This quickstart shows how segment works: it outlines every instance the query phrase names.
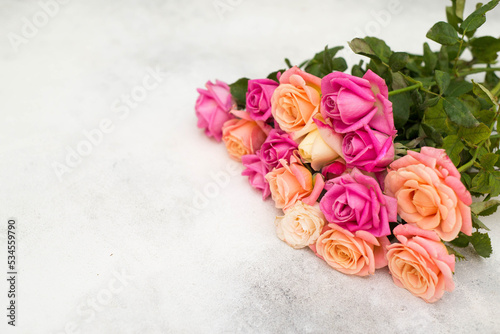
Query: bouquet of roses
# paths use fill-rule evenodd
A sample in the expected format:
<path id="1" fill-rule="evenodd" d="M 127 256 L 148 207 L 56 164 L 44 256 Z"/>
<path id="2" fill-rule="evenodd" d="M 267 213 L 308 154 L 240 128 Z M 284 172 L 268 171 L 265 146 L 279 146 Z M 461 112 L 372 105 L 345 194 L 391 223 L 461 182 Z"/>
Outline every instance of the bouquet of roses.
<path id="1" fill-rule="evenodd" d="M 426 35 L 442 47 L 435 52 L 424 42 L 422 55 L 391 51 L 385 42 L 374 37 L 356 38 L 348 44 L 354 52 L 369 58 L 368 63 L 360 62 L 348 74 L 345 60 L 335 55 L 342 47 L 326 48 L 297 67 L 285 58 L 288 68 L 271 73 L 267 78 L 253 79 L 241 78 L 230 86 L 220 81 L 206 83 L 206 89 L 200 89 L 195 108 L 199 127 L 216 140 L 224 142 L 230 157 L 243 163 L 250 185 L 262 192 L 263 200 L 271 196 L 276 207 L 283 210 L 283 215 L 276 218 L 275 223 L 278 237 L 295 249 L 308 247 L 330 266 L 342 273 L 363 276 L 374 274 L 375 270 L 387 266 L 395 283 L 428 302 L 435 302 L 454 287 L 453 276 L 455 260 L 465 258 L 455 249 L 469 246 L 481 256 L 488 257 L 492 250 L 487 228 L 478 217 L 494 213 L 500 201 L 492 199 L 500 194 L 500 136 L 497 132 L 499 111 L 500 81 L 493 66 L 500 50 L 500 39 L 491 36 L 475 37 L 475 32 L 485 21 L 485 13 L 496 6 L 499 0 L 480 5 L 467 18 L 463 16 L 464 0 L 454 0 L 446 10 L 447 22 L 437 22 Z M 486 72 L 482 83 L 466 80 L 467 75 Z M 461 59 L 465 50 L 471 51 L 472 59 Z M 482 201 L 472 202 L 471 196 L 482 197 Z"/>

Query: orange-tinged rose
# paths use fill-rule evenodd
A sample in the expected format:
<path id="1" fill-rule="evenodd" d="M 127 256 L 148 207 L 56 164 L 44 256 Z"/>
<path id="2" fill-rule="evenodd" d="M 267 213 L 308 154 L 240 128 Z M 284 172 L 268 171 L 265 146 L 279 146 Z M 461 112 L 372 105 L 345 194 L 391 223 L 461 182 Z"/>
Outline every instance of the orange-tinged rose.
<path id="1" fill-rule="evenodd" d="M 282 167 L 275 168 L 265 176 L 270 186 L 272 197 L 275 202 L 275 206 L 286 211 L 299 200 L 303 201 L 305 204 L 312 205 L 315 203 L 324 187 L 324 181 L 321 174 L 315 174 L 314 180 L 310 171 L 302 164 L 298 158 L 292 155 L 289 165 L 286 160 L 282 159 L 280 161 Z"/>
<path id="2" fill-rule="evenodd" d="M 443 296 L 445 290 L 450 292 L 454 289 L 453 274 L 455 263 L 455 256 L 448 254 L 447 249 L 435 232 L 423 230 L 408 224 L 403 225 L 398 225 L 393 232 L 400 243 L 395 243 L 387 247 L 388 266 L 394 281 L 397 286 L 405 288 L 415 295 L 430 303 L 437 301 Z"/>
<path id="3" fill-rule="evenodd" d="M 273 117 L 279 125 L 281 129 L 290 134 L 295 139 L 299 138 L 316 128 L 313 118 L 319 111 L 321 88 L 321 79 L 303 71 L 297 67 L 293 67 L 282 74 L 279 80 L 280 84 L 274 92 L 271 100 Z"/>
<path id="4" fill-rule="evenodd" d="M 427 147 L 423 147 L 420 153 L 409 151 L 407 155 L 397 160 L 390 165 L 389 172 L 385 180 L 385 190 L 387 194 L 396 198 L 398 202 L 398 215 L 408 223 L 417 226 L 422 229 L 435 231 L 442 240 L 449 241 L 455 239 L 460 231 L 471 236 L 472 228 L 471 212 L 469 206 L 472 202 L 470 194 L 461 182 L 459 173 L 446 154 L 444 150 Z"/>
<path id="5" fill-rule="evenodd" d="M 260 147 L 265 140 L 267 136 L 260 126 L 254 121 L 250 121 L 245 119 L 232 119 L 225 122 L 222 129 L 223 134 L 222 138 L 225 144 L 230 157 L 237 161 L 241 161 L 241 156 L 255 153 Z"/>
<path id="6" fill-rule="evenodd" d="M 330 224 L 324 228 L 322 235 L 317 240 L 315 245 L 311 245 L 310 248 L 329 265 L 335 269 L 345 274 L 364 276 L 374 274 L 375 270 L 387 266 L 386 253 L 386 248 L 390 243 L 387 237 L 375 237 L 367 231 L 359 230 L 353 233 L 335 224 Z"/>

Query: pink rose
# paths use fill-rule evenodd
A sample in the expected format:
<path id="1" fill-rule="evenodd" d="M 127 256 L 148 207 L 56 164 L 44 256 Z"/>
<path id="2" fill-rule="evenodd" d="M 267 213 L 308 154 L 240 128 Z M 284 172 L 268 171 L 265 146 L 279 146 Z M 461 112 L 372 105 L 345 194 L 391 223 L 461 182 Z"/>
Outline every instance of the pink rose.
<path id="1" fill-rule="evenodd" d="M 344 162 L 340 161 L 336 161 L 322 168 L 321 172 L 325 179 L 325 181 L 328 180 L 335 178 L 341 175 L 346 171 L 346 167 Z"/>
<path id="2" fill-rule="evenodd" d="M 371 172 L 378 172 L 384 170 L 394 159 L 394 148 L 393 137 L 372 129 L 365 125 L 364 129 L 360 129 L 345 134 L 342 144 L 342 153 L 348 167 L 356 167 Z"/>
<path id="3" fill-rule="evenodd" d="M 375 237 L 386 236 L 390 234 L 389 222 L 393 222 L 397 221 L 397 203 L 395 199 L 383 194 L 377 181 L 373 178 L 363 174 L 358 169 L 353 169 L 350 174 L 345 174 L 337 178 L 329 180 L 325 185 L 326 193 L 320 201 L 320 207 L 328 222 L 333 223 L 352 232 L 363 230 L 373 234 Z"/>
<path id="4" fill-rule="evenodd" d="M 259 150 L 262 144 L 265 140 L 267 136 L 265 131 L 255 121 L 251 121 L 244 119 L 232 119 L 225 122 L 223 126 L 223 136 L 222 138 L 225 144 L 230 157 L 237 161 L 241 161 L 242 156 L 249 154 L 252 154 Z"/>
<path id="5" fill-rule="evenodd" d="M 195 111 L 198 118 L 197 126 L 204 129 L 207 136 L 213 136 L 217 141 L 221 141 L 223 123 L 235 117 L 229 112 L 234 102 L 231 95 L 229 86 L 225 83 L 218 80 L 214 84 L 209 81 L 205 85 L 207 89 L 197 89 L 198 93 L 200 94 L 196 102 Z"/>
<path id="6" fill-rule="evenodd" d="M 315 174 L 314 180 L 311 173 L 296 157 L 292 156 L 289 164 L 285 159 L 280 160 L 282 167 L 276 168 L 267 174 L 266 178 L 270 186 L 271 194 L 277 208 L 283 209 L 285 211 L 292 206 L 299 200 L 309 205 L 313 205 L 321 194 L 324 184 L 321 174 Z"/>
<path id="7" fill-rule="evenodd" d="M 264 176 L 270 171 L 267 166 L 261 159 L 259 151 L 255 154 L 246 155 L 242 156 L 241 160 L 243 164 L 246 168 L 242 173 L 243 176 L 248 176 L 249 181 L 252 187 L 261 191 L 263 199 L 264 201 L 270 194 L 270 190 L 269 185 Z"/>
<path id="8" fill-rule="evenodd" d="M 281 133 L 277 130 L 273 129 L 270 132 L 267 138 L 261 147 L 260 154 L 262 161 L 266 163 L 270 171 L 271 169 L 281 166 L 279 160 L 284 159 L 288 162 L 290 161 L 290 158 L 298 147 L 297 143 L 291 139 L 290 135 L 285 133 Z"/>
<path id="9" fill-rule="evenodd" d="M 381 237 L 377 238 L 366 231 L 357 231 L 352 233 L 335 224 L 328 224 L 323 230 L 315 245 L 309 245 L 315 254 L 322 259 L 329 265 L 335 269 L 345 274 L 364 276 L 374 274 L 375 270 L 387 266 L 386 253 L 386 248 L 390 243 L 387 237 Z"/>
<path id="10" fill-rule="evenodd" d="M 472 202 L 471 196 L 461 181 L 460 174 L 446 154 L 445 150 L 428 147 L 423 147 L 419 153 L 408 150 L 407 155 L 393 162 L 390 166 L 389 172 L 385 180 L 385 189 L 388 194 L 398 199 L 398 213 L 407 223 L 418 226 L 422 229 L 435 231 L 442 240 L 449 241 L 455 239 L 460 231 L 468 235 L 472 234 L 472 225 L 471 212 L 469 206 Z"/>
<path id="11" fill-rule="evenodd" d="M 267 121 L 271 116 L 271 98 L 275 89 L 278 87 L 278 83 L 270 79 L 259 79 L 255 80 L 248 80 L 248 90 L 246 94 L 246 108 L 253 120 Z"/>
<path id="12" fill-rule="evenodd" d="M 404 225 L 398 225 L 393 232 L 400 243 L 395 243 L 387 247 L 387 251 L 388 266 L 394 281 L 397 286 L 407 289 L 413 294 L 423 299 L 428 303 L 432 303 L 440 299 L 443 295 L 445 290 L 450 292 L 454 290 L 453 274 L 455 263 L 455 257 L 447 252 L 445 245 L 441 242 L 439 237 L 435 232 L 422 230 L 417 227 L 406 224 Z"/>
<path id="13" fill-rule="evenodd" d="M 313 117 L 319 113 L 320 98 L 321 90 L 321 79 L 303 71 L 297 67 L 293 67 L 282 74 L 279 80 L 280 84 L 273 93 L 272 100 L 272 114 L 279 127 L 286 132 L 291 134 L 293 139 L 297 139 L 305 135 L 312 130 L 316 128 Z"/>
<path id="14" fill-rule="evenodd" d="M 345 133 L 357 130 L 367 126 L 390 136 L 394 136 L 396 132 L 393 119 L 392 104 L 388 99 L 388 89 L 384 80 L 369 69 L 362 78 L 340 72 L 336 72 L 329 74 L 322 79 L 321 84 L 322 95 L 321 108 L 321 113 L 327 123 L 332 124 L 336 132 Z"/>

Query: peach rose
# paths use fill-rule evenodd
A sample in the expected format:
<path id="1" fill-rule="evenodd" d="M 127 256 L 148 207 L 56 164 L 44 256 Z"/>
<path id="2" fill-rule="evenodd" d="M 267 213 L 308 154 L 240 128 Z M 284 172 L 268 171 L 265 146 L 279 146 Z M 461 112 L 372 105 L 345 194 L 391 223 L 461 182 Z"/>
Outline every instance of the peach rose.
<path id="1" fill-rule="evenodd" d="M 319 130 L 315 129 L 307 134 L 298 147 L 299 149 L 299 153 L 302 158 L 303 162 L 310 163 L 313 169 L 317 171 L 326 165 L 332 162 L 340 157 L 339 153 L 329 146 L 321 136 Z"/>
<path id="2" fill-rule="evenodd" d="M 283 73 L 279 79 L 280 84 L 274 92 L 271 100 L 272 108 L 272 115 L 283 131 L 290 133 L 294 140 L 301 137 L 316 128 L 313 118 L 319 111 L 321 88 L 321 79 L 303 71 L 296 66 Z"/>
<path id="3" fill-rule="evenodd" d="M 255 121 L 247 119 L 232 119 L 225 122 L 222 129 L 222 138 L 225 144 L 230 157 L 237 161 L 241 161 L 241 156 L 255 153 L 261 146 L 264 142 L 267 136 L 266 132 L 261 125 Z M 238 111 L 237 115 L 241 117 L 241 111 Z M 232 111 L 233 115 L 236 112 Z"/>
<path id="4" fill-rule="evenodd" d="M 393 231 L 400 243 L 395 243 L 387 247 L 388 266 L 394 281 L 397 286 L 405 288 L 415 295 L 430 303 L 437 301 L 443 296 L 445 290 L 450 292 L 454 290 L 453 274 L 455 263 L 455 256 L 448 254 L 446 247 L 440 240 L 439 236 L 434 231 L 426 231 L 408 224 L 403 225 L 398 225 Z"/>
<path id="5" fill-rule="evenodd" d="M 314 181 L 311 173 L 300 161 L 296 156 L 291 156 L 289 165 L 285 159 L 280 160 L 282 167 L 274 169 L 265 176 L 270 186 L 272 197 L 275 202 L 275 206 L 286 211 L 300 199 L 305 203 L 311 205 L 315 203 L 324 187 L 324 181 L 321 174 L 315 174 Z"/>
<path id="6" fill-rule="evenodd" d="M 275 224 L 278 237 L 292 247 L 296 249 L 303 248 L 311 244 L 316 242 L 323 228 L 325 222 L 324 217 L 317 204 L 313 206 L 306 204 L 301 201 L 297 201 L 285 214 L 284 216 L 276 217 Z"/>
<path id="7" fill-rule="evenodd" d="M 335 269 L 345 274 L 349 274 L 363 276 L 374 274 L 375 270 L 387 266 L 386 253 L 386 248 L 390 243 L 386 236 L 377 238 L 368 232 L 360 230 L 352 233 L 335 224 L 328 224 L 323 230 L 323 232 L 317 240 L 315 245 L 310 246 L 313 251 L 329 265 Z"/>
<path id="8" fill-rule="evenodd" d="M 442 240 L 449 241 L 455 239 L 460 231 L 471 236 L 472 228 L 471 212 L 469 206 L 472 202 L 470 194 L 460 180 L 460 174 L 447 156 L 445 150 L 428 147 L 423 147 L 420 153 L 409 151 L 407 155 L 395 161 L 390 165 L 389 172 L 385 180 L 385 190 L 387 194 L 396 198 L 398 202 L 398 215 L 408 223 L 415 225 L 425 230 L 434 230 Z"/>

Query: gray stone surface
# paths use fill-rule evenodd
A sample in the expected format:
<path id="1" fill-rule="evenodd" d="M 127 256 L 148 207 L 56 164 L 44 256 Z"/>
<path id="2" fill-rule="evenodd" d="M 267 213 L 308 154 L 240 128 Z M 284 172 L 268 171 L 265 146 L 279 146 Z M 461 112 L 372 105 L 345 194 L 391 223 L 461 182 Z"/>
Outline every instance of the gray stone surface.
<path id="1" fill-rule="evenodd" d="M 18 333 L 327 333 L 500 333 L 499 295 L 500 235 L 499 213 L 485 219 L 496 251 L 489 260 L 472 256 L 456 265 L 456 290 L 430 305 L 394 285 L 386 269 L 369 278 L 349 277 L 334 271 L 306 250 L 293 250 L 275 237 L 273 221 L 277 211 L 253 190 L 230 161 L 223 146 L 207 139 L 197 128 L 193 107 L 197 95 L 195 89 L 215 77 L 230 83 L 240 76 L 259 77 L 283 66 L 285 56 L 298 63 L 326 45 L 339 45 L 359 34 L 383 37 L 394 50 L 420 52 L 426 31 L 438 20 L 443 20 L 446 1 L 400 1 L 395 10 L 390 1 L 152 1 L 67 1 L 45 23 L 39 2 L 4 0 L 0 5 L 0 213 L 0 248 L 4 254 L 7 216 L 18 218 L 19 268 L 19 304 Z M 132 108 L 123 107 L 123 94 L 140 93 L 142 82 L 156 66 L 162 70 L 161 82 Z M 96 130 L 106 118 L 112 125 L 108 132 L 88 147 L 84 131 Z M 79 160 L 70 157 L 71 166 L 59 179 L 53 164 L 66 164 L 69 152 L 78 149 L 89 152 Z M 500 8 L 491 14 L 481 32 L 495 34 L 500 30 Z M 24 38 L 16 51 L 9 41 L 14 33 Z M 6 306 L 6 281 L 0 282 L 1 304 Z M 13 332 L 2 315 L 1 332 Z M 25 22 L 35 22 L 40 28 L 28 31 Z M 351 64 L 360 58 L 344 53 Z"/>

